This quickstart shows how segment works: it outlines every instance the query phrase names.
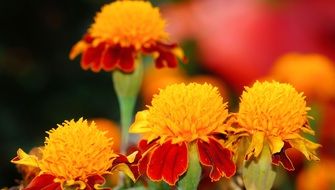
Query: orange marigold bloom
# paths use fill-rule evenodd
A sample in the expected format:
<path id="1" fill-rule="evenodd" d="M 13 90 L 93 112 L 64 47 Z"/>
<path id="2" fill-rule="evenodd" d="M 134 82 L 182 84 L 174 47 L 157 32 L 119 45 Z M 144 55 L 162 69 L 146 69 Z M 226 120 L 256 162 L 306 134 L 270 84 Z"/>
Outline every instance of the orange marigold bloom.
<path id="1" fill-rule="evenodd" d="M 145 173 L 151 180 L 156 181 L 163 180 L 173 186 L 178 180 L 179 176 L 183 175 L 188 169 L 188 148 L 194 143 L 197 145 L 199 160 L 202 165 L 211 169 L 209 176 L 213 180 L 218 180 L 223 176 L 229 177 L 235 174 L 236 167 L 232 160 L 232 152 L 223 146 L 220 142 L 221 136 L 226 134 L 226 130 L 230 127 L 225 123 L 228 117 L 227 103 L 224 103 L 217 89 L 211 85 L 207 84 L 200 85 L 195 83 L 187 84 L 177 84 L 171 85 L 160 91 L 158 95 L 155 95 L 152 101 L 152 105 L 146 110 L 137 113 L 135 121 L 130 128 L 130 133 L 141 133 L 143 137 L 139 144 L 139 148 L 143 151 L 144 156 L 140 161 L 140 172 Z"/>
<path id="2" fill-rule="evenodd" d="M 268 145 L 272 154 L 272 162 L 277 165 L 281 164 L 288 170 L 295 170 L 290 160 L 285 153 L 286 149 L 291 148 L 295 148 L 304 154 L 308 160 L 318 160 L 316 154 L 316 150 L 320 145 L 312 142 L 299 135 L 304 132 L 309 134 L 314 135 L 314 131 L 309 127 L 307 111 L 311 109 L 306 106 L 306 102 L 303 93 L 299 93 L 289 84 L 274 82 L 257 82 L 251 87 L 246 87 L 241 97 L 236 120 L 239 127 L 239 130 L 244 131 L 244 135 L 251 137 L 251 141 L 247 150 L 246 155 L 247 160 L 253 157 L 257 158 L 260 154 L 265 144 Z"/>
<path id="3" fill-rule="evenodd" d="M 309 168 L 304 168 L 299 174 L 296 181 L 296 189 L 299 190 L 333 190 L 335 186 L 335 174 L 334 176 L 335 170 L 335 162 L 333 159 L 327 158 L 322 158 L 320 162 L 317 164 L 312 164 L 307 167 Z"/>
<path id="4" fill-rule="evenodd" d="M 166 22 L 161 16 L 159 9 L 154 7 L 148 1 L 132 1 L 126 0 L 113 2 L 102 7 L 101 11 L 96 15 L 95 20 L 82 40 L 75 44 L 70 53 L 70 59 L 74 59 L 78 55 L 82 53 L 81 64 L 83 69 L 91 69 L 96 72 L 101 70 L 110 71 L 117 68 L 125 72 L 132 72 L 134 69 L 134 60 L 138 57 L 140 53 L 145 54 L 152 54 L 155 60 L 156 66 L 159 68 L 166 66 L 171 67 L 176 67 L 178 62 L 176 57 L 183 58 L 183 51 L 175 44 L 167 44 L 168 35 L 165 31 Z"/>
<path id="5" fill-rule="evenodd" d="M 286 82 L 291 84 L 300 91 L 303 91 L 308 98 L 312 100 L 331 100 L 335 98 L 335 69 L 334 64 L 331 60 L 326 57 L 322 55 L 316 54 L 303 54 L 291 53 L 283 56 L 276 62 L 268 77 L 281 82 Z"/>
<path id="6" fill-rule="evenodd" d="M 118 159 L 124 160 L 124 156 L 116 154 L 112 151 L 113 140 L 105 136 L 105 132 L 98 130 L 94 122 L 89 123 L 81 118 L 76 122 L 73 120 L 69 121 L 65 121 L 62 125 L 58 125 L 58 128 L 48 131 L 49 137 L 46 138 L 44 147 L 41 150 L 42 155 L 40 159 L 33 155 L 28 155 L 19 149 L 17 157 L 12 160 L 13 163 L 27 165 L 39 168 L 41 172 L 40 175 L 36 176 L 24 190 L 33 190 L 42 189 L 55 190 L 62 189 L 66 187 L 85 190 L 98 189 L 98 186 L 105 183 L 104 174 L 111 174 L 115 167 L 119 167 L 121 165 L 114 165 L 120 163 Z M 132 173 L 128 174 L 133 177 Z M 125 167 L 123 164 L 121 168 Z M 134 158 L 128 158 L 131 160 Z"/>

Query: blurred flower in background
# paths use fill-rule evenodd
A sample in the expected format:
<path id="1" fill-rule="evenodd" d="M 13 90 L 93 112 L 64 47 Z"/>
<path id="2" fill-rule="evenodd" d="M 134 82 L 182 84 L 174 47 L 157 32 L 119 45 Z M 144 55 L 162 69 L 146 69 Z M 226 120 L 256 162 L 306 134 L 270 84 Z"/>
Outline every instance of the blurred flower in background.
<path id="1" fill-rule="evenodd" d="M 325 158 L 321 158 L 321 161 L 317 163 L 313 163 L 300 173 L 297 179 L 297 185 L 296 183 L 297 190 L 333 190 L 335 187 L 335 175 L 333 175 L 335 172 L 335 160 L 332 158 L 323 157 Z"/>
<path id="2" fill-rule="evenodd" d="M 321 162 L 309 167 L 304 163 L 302 153 L 293 153 L 292 162 L 297 161 L 301 167 L 286 181 L 295 181 L 295 176 L 302 172 L 296 187 L 300 189 L 319 189 L 332 187 L 319 184 L 315 187 L 312 183 L 333 180 L 330 176 L 335 155 L 335 131 L 334 122 L 335 114 L 334 91 L 335 29 L 335 1 L 331 0 L 261 0 L 151 0 L 152 4 L 162 8 L 162 18 L 166 19 L 166 26 L 170 34 L 169 39 L 180 42 L 190 62 L 186 67 L 175 69 L 148 69 L 142 87 L 143 105 L 149 105 L 153 95 L 166 86 L 173 83 L 207 82 L 217 86 L 224 101 L 229 99 L 233 103 L 229 110 L 237 110 L 238 98 L 244 86 L 252 84 L 256 79 L 270 78 L 290 83 L 300 91 L 305 93 L 307 102 L 312 104 L 312 114 L 315 120 L 311 120 L 311 126 L 316 132 L 316 137 L 305 137 L 320 142 Z M 68 60 L 68 53 L 74 42 L 82 36 L 94 21 L 92 18 L 102 5 L 112 1 L 100 0 L 87 0 L 65 1 L 43 0 L 45 1 L 3 1 L 0 7 L 0 23 L 2 27 L 0 33 L 0 86 L 2 90 L 0 94 L 0 125 L 1 161 L 0 186 L 16 185 L 15 179 L 20 179 L 15 167 L 7 163 L 21 144 L 27 151 L 43 142 L 44 131 L 49 129 L 55 123 L 71 117 L 105 118 L 115 120 L 119 116 L 115 94 L 110 83 L 110 75 L 102 72 L 99 77 L 90 72 L 84 72 Z M 114 137 L 113 149 L 119 147 L 117 141 L 118 128 L 104 118 L 101 125 L 97 120 L 98 127 Z M 31 169 L 18 167 L 27 181 L 35 174 Z M 287 150 L 288 157 L 291 157 L 291 150 Z"/>
<path id="3" fill-rule="evenodd" d="M 319 1 L 315 0 L 305 1 L 272 1 L 240 0 L 235 1 L 217 0 L 209 0 L 207 1 L 195 0 L 174 5 L 166 6 L 164 13 L 168 20 L 170 32 L 179 40 L 194 39 L 199 49 L 204 67 L 220 75 L 230 83 L 236 90 L 241 91 L 244 86 L 249 84 L 256 79 L 267 73 L 276 59 L 280 56 L 288 52 L 323 53 L 333 58 L 335 57 L 335 13 L 334 9 L 335 5 L 335 1 Z"/>
<path id="4" fill-rule="evenodd" d="M 285 55 L 281 57 L 276 61 L 271 69 L 269 74 L 268 79 L 273 79 L 282 82 L 286 82 L 292 84 L 298 91 L 303 92 L 306 96 L 307 100 L 311 102 L 329 102 L 335 100 L 335 66 L 333 62 L 325 56 L 317 54 L 303 54 L 291 53 Z"/>

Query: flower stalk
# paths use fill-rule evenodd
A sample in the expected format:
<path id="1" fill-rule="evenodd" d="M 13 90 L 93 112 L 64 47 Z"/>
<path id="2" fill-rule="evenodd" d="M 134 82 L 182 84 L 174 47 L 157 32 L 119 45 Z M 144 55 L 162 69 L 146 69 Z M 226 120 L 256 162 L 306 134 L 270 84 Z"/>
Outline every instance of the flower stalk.
<path id="1" fill-rule="evenodd" d="M 258 158 L 249 160 L 250 161 L 245 161 L 244 164 L 242 171 L 242 175 L 245 186 L 247 190 L 256 190 L 260 189 L 265 190 L 269 190 L 272 188 L 276 175 L 276 167 L 273 166 L 272 162 L 272 158 L 271 154 L 270 149 L 268 146 L 264 146 L 262 151 Z"/>
<path id="2" fill-rule="evenodd" d="M 135 70 L 131 73 L 125 73 L 121 71 L 117 70 L 112 72 L 112 77 L 114 85 L 114 89 L 115 89 L 119 104 L 120 109 L 121 125 L 121 153 L 126 153 L 128 145 L 129 137 L 128 129 L 132 121 L 137 98 L 141 86 L 143 75 L 143 69 L 142 58 L 138 57 L 135 61 Z"/>
<path id="3" fill-rule="evenodd" d="M 178 183 L 178 190 L 196 190 L 200 181 L 201 175 L 201 170 L 202 172 L 201 166 L 199 162 L 198 152 L 196 143 L 192 143 L 189 148 L 189 153 L 188 151 L 189 157 L 189 166 L 188 170 L 184 176 Z"/>

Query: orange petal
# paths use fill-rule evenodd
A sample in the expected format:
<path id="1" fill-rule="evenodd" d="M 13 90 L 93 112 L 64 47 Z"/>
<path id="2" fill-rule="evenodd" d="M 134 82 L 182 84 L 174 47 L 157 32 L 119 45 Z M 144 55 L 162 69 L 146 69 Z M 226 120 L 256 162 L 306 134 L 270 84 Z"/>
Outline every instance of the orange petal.
<path id="1" fill-rule="evenodd" d="M 170 185 L 175 185 L 181 175 L 185 173 L 188 167 L 188 151 L 186 143 L 176 144 L 171 144 L 171 141 L 169 141 L 154 149 L 149 161 L 147 170 L 147 174 L 150 179 L 154 181 L 158 181 L 163 180 Z"/>
<path id="2" fill-rule="evenodd" d="M 230 177 L 234 175 L 236 171 L 236 166 L 232 160 L 232 152 L 229 150 L 225 148 L 217 141 L 210 137 L 208 142 L 207 142 L 200 140 L 197 141 L 199 154 L 199 159 L 202 165 L 211 167 L 210 175 L 209 176 L 213 181 L 217 181 L 218 180 L 223 176 Z"/>
<path id="3" fill-rule="evenodd" d="M 86 49 L 88 45 L 85 41 L 81 40 L 82 41 L 77 42 L 72 48 L 69 55 L 69 58 L 72 60 L 76 57 Z"/>

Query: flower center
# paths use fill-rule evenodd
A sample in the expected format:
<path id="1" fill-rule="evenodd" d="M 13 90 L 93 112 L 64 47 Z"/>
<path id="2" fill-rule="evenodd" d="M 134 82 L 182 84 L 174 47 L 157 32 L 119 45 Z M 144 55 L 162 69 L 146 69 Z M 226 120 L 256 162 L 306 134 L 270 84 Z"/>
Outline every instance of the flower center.
<path id="1" fill-rule="evenodd" d="M 246 88 L 242 95 L 238 115 L 238 120 L 239 124 L 250 132 L 257 131 L 263 131 L 266 135 L 279 136 L 283 137 L 296 131 L 300 130 L 307 121 L 307 112 L 310 108 L 306 107 L 306 103 L 302 93 L 299 94 L 291 85 L 274 82 L 265 82 L 263 83 L 257 82 L 250 88 Z"/>
<path id="2" fill-rule="evenodd" d="M 45 146 L 42 150 L 42 157 L 40 165 L 42 172 L 51 174 L 56 176 L 57 178 L 67 180 L 84 180 L 91 175 L 101 175 L 105 173 L 111 165 L 116 156 L 111 148 L 113 144 L 112 139 L 106 137 L 104 132 L 98 130 L 93 121 L 89 126 L 86 120 L 81 119 L 76 122 L 73 120 L 69 121 L 65 121 L 62 125 L 58 125 L 58 128 L 48 131 L 49 136 L 45 142 Z"/>
<path id="3" fill-rule="evenodd" d="M 224 122 L 228 116 L 227 105 L 223 103 L 223 100 L 216 88 L 208 84 L 200 84 L 192 83 L 188 85 L 182 84 L 177 84 L 169 86 L 165 89 L 161 90 L 159 94 L 153 97 L 152 104 L 147 111 L 148 116 L 147 121 L 148 125 L 151 129 L 151 133 L 155 136 L 164 139 L 173 139 L 174 142 L 185 141 L 189 142 L 199 138 L 205 138 L 213 132 L 224 126 Z"/>
<path id="4" fill-rule="evenodd" d="M 98 38 L 105 40 L 109 40 L 110 42 L 115 44 L 119 44 L 123 47 L 133 46 L 138 49 L 144 46 L 148 46 L 153 42 L 167 38 L 167 33 L 163 30 L 165 30 L 165 21 L 161 16 L 158 8 L 154 8 L 149 2 L 143 1 L 130 1 L 126 0 L 124 1 L 117 1 L 104 6 L 101 11 L 96 15 L 95 19 L 95 23 L 90 28 L 89 32 L 93 37 Z"/>

